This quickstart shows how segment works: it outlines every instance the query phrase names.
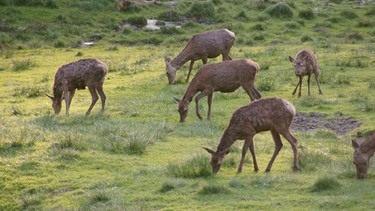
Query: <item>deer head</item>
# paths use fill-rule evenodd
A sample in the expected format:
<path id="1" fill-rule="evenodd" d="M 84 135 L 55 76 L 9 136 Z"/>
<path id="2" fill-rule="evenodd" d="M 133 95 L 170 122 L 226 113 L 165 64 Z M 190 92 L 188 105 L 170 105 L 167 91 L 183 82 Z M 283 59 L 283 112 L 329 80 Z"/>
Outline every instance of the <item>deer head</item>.
<path id="1" fill-rule="evenodd" d="M 352 144 L 354 151 L 353 158 L 353 162 L 356 167 L 357 173 L 357 178 L 360 179 L 364 179 L 366 176 L 369 166 L 369 161 L 373 153 L 371 150 L 366 150 L 368 151 L 361 150 L 361 143 L 358 144 L 356 141 L 352 140 Z"/>
<path id="2" fill-rule="evenodd" d="M 166 69 L 166 73 L 168 78 L 169 84 L 174 84 L 176 75 L 177 68 L 171 65 L 172 59 L 167 57 L 165 57 Z"/>
<path id="3" fill-rule="evenodd" d="M 211 154 L 211 158 L 210 165 L 211 163 L 213 173 L 216 174 L 218 173 L 224 160 L 224 157 L 229 153 L 229 149 L 222 152 L 216 152 L 208 148 L 204 147 L 203 147 L 207 152 Z"/>
<path id="4" fill-rule="evenodd" d="M 54 110 L 56 115 L 58 115 L 60 113 L 61 109 L 61 103 L 64 98 L 63 97 L 59 98 L 57 98 L 46 93 L 45 93 L 47 97 L 51 99 L 52 101 L 52 106 Z"/>
<path id="5" fill-rule="evenodd" d="M 305 75 L 307 71 L 306 72 L 306 67 L 305 63 L 306 59 L 308 56 L 306 56 L 301 59 L 294 59 L 293 57 L 289 56 L 289 61 L 293 63 L 295 70 L 295 74 L 299 76 L 300 75 Z"/>
<path id="6" fill-rule="evenodd" d="M 184 122 L 186 118 L 188 113 L 189 107 L 190 102 L 187 100 L 181 100 L 175 97 L 173 97 L 176 103 L 177 101 L 178 105 L 178 111 L 180 115 L 180 122 Z"/>

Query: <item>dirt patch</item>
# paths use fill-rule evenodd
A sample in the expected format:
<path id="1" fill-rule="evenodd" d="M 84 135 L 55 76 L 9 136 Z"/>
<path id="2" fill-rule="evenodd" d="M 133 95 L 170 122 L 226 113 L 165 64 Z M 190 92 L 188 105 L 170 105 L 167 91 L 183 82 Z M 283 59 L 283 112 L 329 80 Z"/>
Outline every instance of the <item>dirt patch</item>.
<path id="1" fill-rule="evenodd" d="M 315 112 L 307 113 L 297 112 L 294 118 L 291 128 L 294 131 L 313 131 L 317 129 L 324 129 L 331 130 L 335 132 L 339 135 L 343 135 L 351 131 L 360 126 L 360 122 L 355 119 L 351 117 L 346 116 L 340 112 L 336 112 L 335 114 L 331 115 L 320 113 Z"/>

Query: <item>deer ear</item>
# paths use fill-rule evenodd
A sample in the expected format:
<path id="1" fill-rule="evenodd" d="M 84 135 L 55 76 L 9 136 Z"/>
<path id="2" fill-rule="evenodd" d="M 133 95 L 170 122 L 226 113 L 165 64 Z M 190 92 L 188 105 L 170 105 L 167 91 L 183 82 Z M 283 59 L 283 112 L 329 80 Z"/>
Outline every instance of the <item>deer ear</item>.
<path id="1" fill-rule="evenodd" d="M 168 64 L 172 61 L 172 59 L 167 57 L 164 57 L 165 63 Z"/>
<path id="2" fill-rule="evenodd" d="M 174 101 L 177 103 L 179 103 L 181 100 L 176 97 L 173 97 Z"/>
<path id="3" fill-rule="evenodd" d="M 204 147 L 202 148 L 205 149 L 208 153 L 212 154 L 216 153 L 214 151 L 208 148 Z"/>
<path id="4" fill-rule="evenodd" d="M 302 61 L 303 59 L 303 61 L 307 59 L 308 57 L 308 55 L 304 56 L 306 57 L 303 57 Z"/>
<path id="5" fill-rule="evenodd" d="M 47 93 L 45 93 L 46 96 L 52 100 L 55 98 Z"/>
<path id="6" fill-rule="evenodd" d="M 354 149 L 358 149 L 359 147 L 358 143 L 356 141 L 352 140 L 351 139 L 352 143 L 352 146 Z"/>
<path id="7" fill-rule="evenodd" d="M 295 59 L 293 57 L 289 56 L 289 61 L 291 62 L 295 62 Z"/>

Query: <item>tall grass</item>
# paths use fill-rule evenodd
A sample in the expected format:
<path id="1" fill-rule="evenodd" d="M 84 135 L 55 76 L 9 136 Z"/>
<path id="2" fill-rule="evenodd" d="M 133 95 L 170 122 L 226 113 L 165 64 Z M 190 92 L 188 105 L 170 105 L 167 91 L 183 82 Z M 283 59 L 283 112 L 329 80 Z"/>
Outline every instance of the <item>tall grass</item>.
<path id="1" fill-rule="evenodd" d="M 213 176 L 212 170 L 207 157 L 202 155 L 196 155 L 196 156 L 189 159 L 183 162 L 179 163 L 169 163 L 166 168 L 167 175 L 174 176 L 174 177 L 191 178 L 208 177 Z"/>

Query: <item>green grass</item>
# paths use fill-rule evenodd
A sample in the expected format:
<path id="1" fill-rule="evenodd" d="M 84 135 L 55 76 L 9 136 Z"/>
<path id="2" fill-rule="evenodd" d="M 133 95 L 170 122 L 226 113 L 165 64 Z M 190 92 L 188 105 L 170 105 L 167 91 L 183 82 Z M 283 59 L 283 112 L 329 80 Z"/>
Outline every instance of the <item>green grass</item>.
<path id="1" fill-rule="evenodd" d="M 270 1 L 231 1 L 227 0 L 197 1 L 179 1 L 173 6 L 154 6 L 138 5 L 126 11 L 115 11 L 115 1 L 107 0 L 85 1 L 39 1 L 42 5 L 16 6 L 12 4 L 0 6 L 0 122 L 0 210 L 250 210 L 316 210 L 369 210 L 374 208 L 373 185 L 375 166 L 372 160 L 366 181 L 357 181 L 350 141 L 358 132 L 368 136 L 372 133 L 375 112 L 374 53 L 374 4 L 369 2 L 361 9 L 352 1 L 330 1 L 335 7 L 325 5 L 326 1 L 287 1 L 281 4 L 274 4 Z M 320 112 L 332 117 L 339 113 L 356 119 L 361 123 L 360 127 L 342 136 L 323 128 L 312 132 L 292 131 L 298 140 L 300 172 L 292 172 L 292 149 L 286 140 L 282 138 L 284 144 L 269 174 L 264 172 L 273 152 L 274 146 L 271 134 L 267 132 L 256 135 L 254 141 L 260 171 L 255 173 L 249 151 L 241 174 L 236 174 L 241 156 L 243 141 L 237 140 L 216 176 L 211 173 L 210 156 L 202 147 L 216 148 L 234 110 L 250 101 L 244 90 L 240 89 L 233 93 L 214 93 L 211 121 L 199 120 L 195 114 L 195 103 L 191 104 L 186 122 L 181 125 L 173 96 L 182 97 L 188 84 L 184 82 L 189 64 L 184 65 L 177 73 L 177 83 L 169 86 L 165 74 L 164 56 L 176 57 L 192 34 L 224 27 L 236 32 L 236 41 L 231 51 L 232 59 L 249 58 L 259 63 L 261 68 L 255 83 L 263 97 L 281 97 L 293 103 L 298 112 Z M 102 59 L 110 67 L 104 83 L 107 100 L 104 114 L 100 114 L 100 100 L 89 116 L 84 116 L 92 100 L 88 90 L 78 90 L 72 102 L 69 118 L 64 115 L 65 104 L 60 115 L 54 116 L 50 100 L 43 94 L 52 92 L 54 74 L 61 65 L 83 58 Z M 323 95 L 319 96 L 314 77 L 311 82 L 311 97 L 307 97 L 307 82 L 304 78 L 301 99 L 291 94 L 298 81 L 288 57 L 293 56 L 303 48 L 311 49 L 317 56 L 321 71 L 321 83 Z M 121 25 L 133 17 L 158 18 L 162 21 L 182 21 L 180 29 L 166 27 L 159 31 Z M 282 9 L 292 10 L 293 17 L 275 17 L 276 12 Z M 207 102 L 205 98 L 200 101 L 201 114 L 205 117 L 207 113 Z M 86 48 L 79 47 L 83 41 L 94 41 L 94 46 Z M 203 63 L 197 61 L 192 73 L 196 73 Z M 193 9 L 202 4 L 207 5 L 207 11 Z M 198 19 L 205 11 L 211 15 L 207 19 Z M 222 61 L 219 57 L 208 62 Z"/>

